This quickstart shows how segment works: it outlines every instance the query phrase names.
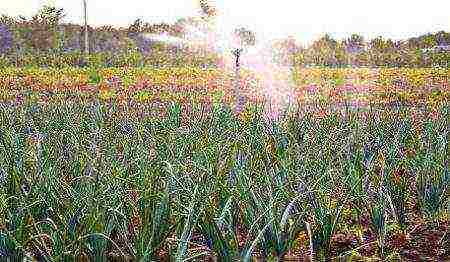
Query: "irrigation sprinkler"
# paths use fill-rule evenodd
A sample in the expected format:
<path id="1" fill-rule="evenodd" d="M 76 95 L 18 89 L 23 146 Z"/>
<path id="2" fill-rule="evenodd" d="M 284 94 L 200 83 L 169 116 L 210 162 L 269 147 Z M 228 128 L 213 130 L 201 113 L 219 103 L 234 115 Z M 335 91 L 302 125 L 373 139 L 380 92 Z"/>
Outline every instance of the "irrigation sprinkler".
<path id="1" fill-rule="evenodd" d="M 237 111 L 241 111 L 245 100 L 240 94 L 240 87 L 241 89 L 240 82 L 240 57 L 243 51 L 243 48 L 235 48 L 232 52 L 232 53 L 235 57 L 235 71 L 234 82 L 233 87 L 234 85 L 234 94 L 237 100 Z"/>
<path id="2" fill-rule="evenodd" d="M 244 28 L 239 28 L 234 30 L 231 37 L 232 43 L 228 42 L 224 45 L 231 48 L 231 53 L 234 57 L 234 64 L 235 70 L 232 85 L 232 92 L 234 96 L 236 105 L 235 112 L 240 113 L 243 109 L 247 99 L 241 94 L 240 73 L 240 68 L 241 64 L 240 59 L 246 48 L 255 45 L 255 37 L 254 33 Z M 219 46 L 217 42 L 211 42 L 208 33 L 197 29 L 191 26 L 186 26 L 186 29 L 190 32 L 188 37 L 183 37 L 183 38 L 171 36 L 167 34 L 143 34 L 143 37 L 156 41 L 163 42 L 170 45 L 183 46 L 190 48 L 201 48 L 199 49 L 209 48 L 215 52 L 221 52 L 217 49 L 222 49 L 224 46 Z M 211 38 L 215 40 L 215 37 Z"/>
<path id="3" fill-rule="evenodd" d="M 242 53 L 243 49 L 244 48 L 237 48 L 233 50 L 232 53 L 236 58 L 236 69 L 238 69 L 240 65 L 239 63 L 239 59 Z"/>
<path id="4" fill-rule="evenodd" d="M 244 108 L 246 102 L 246 98 L 241 95 L 240 89 L 242 88 L 240 85 L 240 59 L 243 53 L 247 47 L 254 46 L 256 41 L 255 36 L 253 32 L 244 28 L 236 28 L 233 33 L 232 54 L 235 58 L 235 69 L 234 84 L 233 82 L 234 88 L 234 93 L 236 100 L 236 105 L 235 112 L 240 113 Z"/>

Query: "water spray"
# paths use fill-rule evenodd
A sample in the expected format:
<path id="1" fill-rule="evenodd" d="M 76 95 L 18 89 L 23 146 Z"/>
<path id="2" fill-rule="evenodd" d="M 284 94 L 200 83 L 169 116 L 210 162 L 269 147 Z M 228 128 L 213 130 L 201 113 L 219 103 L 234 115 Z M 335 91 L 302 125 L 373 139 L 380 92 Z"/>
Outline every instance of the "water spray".
<path id="1" fill-rule="evenodd" d="M 159 41 L 171 45 L 186 47 L 188 51 L 203 50 L 207 50 L 217 53 L 220 57 L 219 67 L 224 71 L 232 73 L 232 85 L 230 91 L 234 97 L 234 112 L 238 114 L 242 112 L 247 100 L 243 92 L 241 84 L 240 68 L 244 67 L 257 75 L 258 88 L 255 91 L 257 96 L 264 96 L 266 101 L 265 114 L 269 119 L 276 119 L 292 104 L 293 98 L 293 93 L 292 72 L 289 66 L 277 64 L 273 59 L 274 51 L 270 41 L 262 36 L 257 44 L 255 33 L 243 27 L 232 29 L 229 24 L 220 19 L 221 17 L 215 8 L 206 0 L 200 1 L 203 17 L 191 22 L 182 25 L 184 30 L 182 37 L 176 37 L 165 34 L 161 35 L 153 34 L 145 34 L 144 36 L 155 41 Z"/>

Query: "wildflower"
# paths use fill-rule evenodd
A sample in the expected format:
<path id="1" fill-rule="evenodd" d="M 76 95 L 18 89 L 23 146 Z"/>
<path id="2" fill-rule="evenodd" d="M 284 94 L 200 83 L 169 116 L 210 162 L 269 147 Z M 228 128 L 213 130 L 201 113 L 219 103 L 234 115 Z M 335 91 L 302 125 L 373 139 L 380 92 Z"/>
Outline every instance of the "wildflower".
<path id="1" fill-rule="evenodd" d="M 316 85 L 310 85 L 306 87 L 306 91 L 307 91 L 309 95 L 312 95 L 318 92 L 319 90 L 318 86 Z"/>
<path id="2" fill-rule="evenodd" d="M 315 114 L 315 117 L 318 118 L 326 118 L 324 117 L 328 116 L 328 112 L 325 110 L 321 110 Z"/>
<path id="3" fill-rule="evenodd" d="M 119 91 L 122 86 L 122 81 L 120 77 L 113 75 L 115 76 L 113 76 L 108 79 L 107 80 L 107 84 L 113 88 L 114 90 Z"/>
<path id="4" fill-rule="evenodd" d="M 24 99 L 23 95 L 19 94 L 17 96 L 16 94 L 15 103 L 16 105 L 20 105 L 23 104 L 24 100 Z"/>
<path id="5" fill-rule="evenodd" d="M 433 121 L 437 121 L 438 120 L 440 115 L 438 111 L 437 110 L 433 110 L 430 115 L 430 116 Z"/>
<path id="6" fill-rule="evenodd" d="M 205 95 L 207 96 L 202 96 L 201 99 L 201 103 L 207 105 L 211 105 L 213 101 L 213 98 L 209 95 Z"/>
<path id="7" fill-rule="evenodd" d="M 118 95 L 117 100 L 118 105 L 119 105 L 123 106 L 127 104 L 128 98 L 127 94 L 126 93 L 122 93 Z"/>

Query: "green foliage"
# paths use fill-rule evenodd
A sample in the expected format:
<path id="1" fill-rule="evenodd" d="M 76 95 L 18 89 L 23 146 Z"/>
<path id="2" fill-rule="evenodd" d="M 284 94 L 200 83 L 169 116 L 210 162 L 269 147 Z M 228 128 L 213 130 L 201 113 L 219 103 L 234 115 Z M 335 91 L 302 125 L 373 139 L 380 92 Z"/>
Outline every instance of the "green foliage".
<path id="1" fill-rule="evenodd" d="M 346 116 L 335 113 L 321 119 L 314 118 L 314 111 L 291 115 L 279 122 L 265 122 L 261 105 L 248 108 L 249 116 L 246 121 L 235 118 L 230 108 L 218 106 L 208 109 L 195 104 L 189 114 L 182 103 L 165 104 L 167 115 L 163 117 L 152 115 L 153 109 L 149 104 L 126 108 L 98 101 L 67 103 L 53 100 L 44 105 L 33 102 L 31 93 L 22 105 L 1 106 L 0 121 L 0 252 L 19 258 L 41 255 L 49 260 L 75 261 L 81 257 L 94 261 L 103 261 L 118 256 L 141 261 L 203 259 L 214 256 L 224 261 L 249 260 L 256 256 L 281 260 L 298 244 L 297 236 L 311 224 L 312 248 L 318 259 L 330 258 L 334 235 L 348 229 L 347 218 L 348 209 L 359 219 L 368 214 L 370 227 L 377 237 L 380 250 L 379 257 L 386 258 L 391 254 L 387 244 L 391 226 L 411 226 L 404 217 L 411 211 L 407 205 L 417 193 L 424 219 L 438 221 L 448 213 L 448 169 L 444 152 L 448 148 L 446 107 L 438 111 L 444 116 L 429 122 L 423 117 L 423 127 L 416 130 L 410 124 L 410 108 L 399 111 L 393 109 L 348 111 Z M 410 174 L 417 174 L 416 188 L 412 182 Z M 416 151 L 413 155 L 404 153 L 411 147 Z"/>
<path id="2" fill-rule="evenodd" d="M 302 66 L 330 66 L 335 67 L 352 66 L 375 67 L 441 67 L 448 68 L 450 56 L 448 51 L 442 50 L 422 51 L 427 48 L 433 48 L 439 45 L 448 45 L 450 41 L 449 32 L 441 31 L 397 41 L 381 37 L 366 39 L 356 34 L 352 34 L 345 40 L 336 40 L 327 33 L 307 47 L 301 48 L 294 43 L 288 54 L 289 65 Z M 97 62 L 106 67 L 115 66 L 165 66 L 169 65 L 178 66 L 187 64 L 196 65 L 217 66 L 217 54 L 213 53 L 205 54 L 201 52 L 183 51 L 179 50 L 175 52 L 170 51 L 171 48 L 163 43 L 153 43 L 150 52 L 138 52 L 136 46 L 137 36 L 142 32 L 153 33 L 167 32 L 174 36 L 182 36 L 184 23 L 189 23 L 190 19 L 182 19 L 173 24 L 149 24 L 137 18 L 128 28 L 117 29 L 110 26 L 105 26 L 98 28 L 89 28 L 90 49 L 92 54 L 101 54 L 104 58 Z M 61 61 L 65 61 L 71 66 L 79 66 L 78 62 L 68 60 L 76 53 L 81 53 L 83 48 L 80 44 L 79 34 L 84 31 L 83 25 L 64 24 L 65 10 L 51 6 L 44 6 L 39 12 L 30 18 L 22 17 L 17 18 L 3 15 L 0 20 L 9 27 L 11 32 L 15 32 L 14 45 L 19 47 L 10 50 L 10 55 L 6 58 L 10 64 L 21 66 L 32 63 L 32 59 L 21 61 L 25 53 L 29 53 L 32 57 L 36 57 L 35 65 L 42 65 L 37 61 L 48 60 L 46 66 L 60 65 Z M 250 46 L 255 44 L 257 40 L 254 32 L 245 28 L 237 28 L 234 33 L 241 39 L 242 44 Z M 214 8 L 207 4 L 202 4 L 202 12 L 208 17 L 214 16 Z M 47 53 L 57 52 L 57 56 L 46 58 Z M 287 38 L 281 41 L 289 42 L 293 39 Z M 275 51 L 280 51 L 279 47 L 274 47 Z"/>
<path id="3" fill-rule="evenodd" d="M 417 179 L 417 188 L 419 200 L 419 205 L 426 216 L 427 216 L 433 219 L 436 219 L 442 209 L 445 208 L 445 202 L 447 201 L 450 182 L 450 176 L 448 170 L 441 173 L 433 174 L 420 174 Z"/>
<path id="4" fill-rule="evenodd" d="M 311 207 L 312 211 L 313 209 L 314 218 L 316 226 L 314 227 L 312 231 L 313 247 L 319 259 L 324 259 L 329 257 L 329 253 L 331 246 L 331 238 L 333 235 L 340 217 L 341 212 L 343 208 L 343 204 L 339 203 L 334 207 L 329 207 L 330 203 L 323 203 L 319 200 L 312 194 L 310 195 Z"/>
<path id="5" fill-rule="evenodd" d="M 1 68 L 5 68 L 10 66 L 12 65 L 10 61 L 8 60 L 6 56 L 2 55 L 0 55 L 0 66 Z"/>
<path id="6" fill-rule="evenodd" d="M 97 85 L 98 84 L 102 81 L 102 77 L 96 69 L 95 67 L 89 70 L 88 76 L 88 80 L 89 84 Z"/>

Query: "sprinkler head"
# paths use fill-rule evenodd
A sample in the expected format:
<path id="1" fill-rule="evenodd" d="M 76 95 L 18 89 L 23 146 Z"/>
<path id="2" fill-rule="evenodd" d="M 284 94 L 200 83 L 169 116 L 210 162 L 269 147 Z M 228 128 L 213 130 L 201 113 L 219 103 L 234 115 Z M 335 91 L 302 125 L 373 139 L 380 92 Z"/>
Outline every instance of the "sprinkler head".
<path id="1" fill-rule="evenodd" d="M 233 50 L 232 53 L 236 58 L 236 67 L 240 66 L 239 65 L 239 59 L 243 51 L 243 48 L 237 48 Z"/>
<path id="2" fill-rule="evenodd" d="M 239 57 L 243 51 L 243 48 L 237 48 L 233 50 L 232 53 L 234 55 L 237 57 Z"/>

